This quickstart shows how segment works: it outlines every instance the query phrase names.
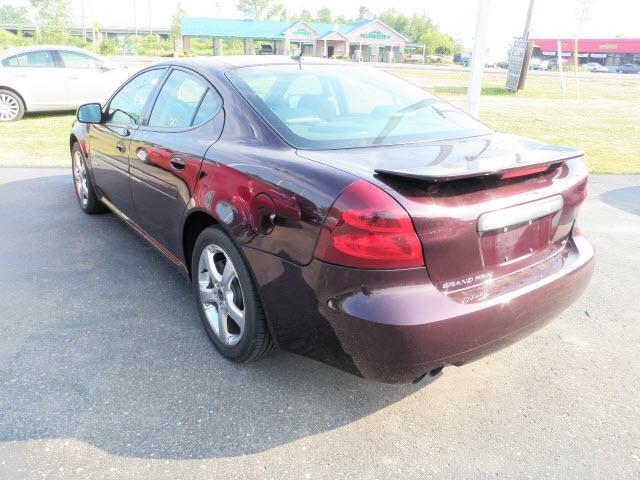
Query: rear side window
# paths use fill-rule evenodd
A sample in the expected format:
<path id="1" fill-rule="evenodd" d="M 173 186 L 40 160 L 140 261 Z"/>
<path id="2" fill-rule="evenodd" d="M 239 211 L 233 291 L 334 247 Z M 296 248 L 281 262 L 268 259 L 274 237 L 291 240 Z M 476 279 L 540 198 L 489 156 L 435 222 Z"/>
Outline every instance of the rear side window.
<path id="1" fill-rule="evenodd" d="M 180 70 L 174 70 L 163 86 L 157 98 L 149 120 L 149 127 L 176 128 L 184 128 L 201 123 L 213 117 L 220 108 L 221 100 L 217 93 L 211 89 L 207 83 L 192 75 Z"/>
<path id="2" fill-rule="evenodd" d="M 46 68 L 55 68 L 55 63 L 50 51 L 35 51 L 14 56 L 2 61 L 2 65 L 5 67 L 23 67 Z"/>
<path id="3" fill-rule="evenodd" d="M 13 56 L 2 61 L 3 68 L 4 67 L 19 67 L 20 65 L 19 66 L 18 56 Z"/>
<path id="4" fill-rule="evenodd" d="M 127 125 L 139 123 L 146 103 L 154 88 L 163 76 L 167 69 L 155 69 L 143 73 L 137 76 L 126 84 L 112 99 L 109 106 L 107 123 Z"/>
<path id="5" fill-rule="evenodd" d="M 102 68 L 102 62 L 95 58 L 81 53 L 68 51 L 59 51 L 60 55 L 62 58 L 65 68 L 97 69 Z"/>
<path id="6" fill-rule="evenodd" d="M 192 125 L 198 125 L 214 117 L 222 106 L 222 100 L 218 94 L 213 89 L 209 88 L 197 112 Z"/>

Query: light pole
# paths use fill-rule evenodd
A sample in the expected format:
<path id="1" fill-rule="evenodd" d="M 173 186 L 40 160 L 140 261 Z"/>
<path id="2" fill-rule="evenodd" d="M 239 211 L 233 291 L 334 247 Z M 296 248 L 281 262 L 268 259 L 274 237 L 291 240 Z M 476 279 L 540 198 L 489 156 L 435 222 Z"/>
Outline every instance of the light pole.
<path id="1" fill-rule="evenodd" d="M 486 37 L 488 26 L 489 11 L 491 4 L 491 0 L 479 0 L 478 5 L 476 28 L 471 63 L 471 73 L 468 90 L 466 108 L 468 113 L 474 117 L 478 117 L 480 100 L 486 43 Z"/>

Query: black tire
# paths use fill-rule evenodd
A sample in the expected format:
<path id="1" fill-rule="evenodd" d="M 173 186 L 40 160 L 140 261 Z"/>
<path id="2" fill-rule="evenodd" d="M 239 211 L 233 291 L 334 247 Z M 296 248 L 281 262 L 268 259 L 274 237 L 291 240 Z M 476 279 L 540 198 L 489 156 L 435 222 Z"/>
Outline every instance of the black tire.
<path id="1" fill-rule="evenodd" d="M 8 109 L 6 115 L 0 115 L 0 122 L 9 122 L 21 120 L 25 112 L 25 106 L 20 96 L 11 90 L 4 89 L 0 89 L 0 103 L 6 103 Z M 17 107 L 17 111 L 16 113 L 15 107 Z"/>
<path id="2" fill-rule="evenodd" d="M 103 213 L 108 211 L 107 207 L 99 200 L 95 192 L 88 169 L 85 156 L 78 142 L 74 142 L 71 150 L 72 164 L 72 177 L 74 181 L 74 189 L 78 203 L 83 212 L 87 214 L 92 214 Z M 84 167 L 84 183 L 76 166 L 78 159 Z M 82 193 L 82 185 L 84 185 L 86 192 Z"/>
<path id="3" fill-rule="evenodd" d="M 255 361 L 263 357 L 272 351 L 274 346 L 266 322 L 264 312 L 251 275 L 243 256 L 234 243 L 221 228 L 211 226 L 202 231 L 196 240 L 191 261 L 192 286 L 203 326 L 214 346 L 225 358 L 239 363 Z M 238 344 L 230 345 L 223 342 L 216 334 L 207 317 L 200 291 L 200 283 L 199 279 L 201 254 L 205 248 L 212 245 L 219 246 L 231 260 L 237 274 L 243 300 L 244 316 L 244 328 Z"/>

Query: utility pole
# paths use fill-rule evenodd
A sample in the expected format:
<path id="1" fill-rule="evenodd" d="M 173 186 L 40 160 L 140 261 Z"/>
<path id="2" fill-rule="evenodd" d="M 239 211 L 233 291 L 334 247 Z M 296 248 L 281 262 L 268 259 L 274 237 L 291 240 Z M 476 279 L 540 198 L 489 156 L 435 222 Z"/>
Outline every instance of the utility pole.
<path id="1" fill-rule="evenodd" d="M 133 0 L 134 19 L 135 39 L 137 42 L 138 40 L 138 32 L 137 15 L 137 11 L 136 0 Z"/>
<path id="2" fill-rule="evenodd" d="M 474 44 L 471 61 L 471 73 L 468 90 L 466 107 L 469 114 L 478 118 L 482 81 L 484 66 L 484 61 L 486 46 L 486 36 L 488 28 L 489 11 L 491 4 L 491 0 L 478 0 L 478 8 Z"/>
<path id="3" fill-rule="evenodd" d="M 578 25 L 574 39 L 574 74 L 576 90 L 576 99 L 579 99 L 579 88 L 578 71 L 579 63 L 578 56 L 579 50 L 578 45 L 579 37 L 581 36 L 584 23 L 586 22 L 590 6 L 590 0 L 583 0 L 582 7 L 578 22 Z"/>
<path id="4" fill-rule="evenodd" d="M 86 35 L 85 12 L 84 5 L 84 0 L 80 0 L 81 11 L 82 19 L 82 27 L 83 41 L 86 43 L 87 40 Z"/>
<path id="5" fill-rule="evenodd" d="M 533 11 L 534 3 L 535 0 L 530 0 L 524 27 L 523 36 L 522 35 L 523 40 L 528 41 L 528 39 L 529 41 L 531 20 Z"/>
<path id="6" fill-rule="evenodd" d="M 534 4 L 535 0 L 530 0 L 529 4 L 523 32 L 522 38 L 527 44 L 525 55 L 523 60 L 522 71 L 518 83 L 518 90 L 523 89 L 525 84 L 528 71 L 529 67 L 529 63 L 531 56 L 533 45 L 529 41 L 531 26 L 531 22 Z"/>

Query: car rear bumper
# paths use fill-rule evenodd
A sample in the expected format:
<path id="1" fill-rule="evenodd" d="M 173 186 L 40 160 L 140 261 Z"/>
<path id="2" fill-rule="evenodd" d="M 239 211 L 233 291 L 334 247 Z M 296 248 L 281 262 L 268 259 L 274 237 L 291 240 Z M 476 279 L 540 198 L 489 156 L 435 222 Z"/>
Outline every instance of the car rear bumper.
<path id="1" fill-rule="evenodd" d="M 594 250 L 587 240 L 576 233 L 560 253 L 542 263 L 492 283 L 446 295 L 431 283 L 424 268 L 390 271 L 372 271 L 344 268 L 315 260 L 305 268 L 278 261 L 270 266 L 264 262 L 264 254 L 245 249 L 260 286 L 262 300 L 276 340 L 282 347 L 362 375 L 366 378 L 387 383 L 409 383 L 445 365 L 462 365 L 511 344 L 541 327 L 574 302 L 587 286 L 593 270 Z"/>

